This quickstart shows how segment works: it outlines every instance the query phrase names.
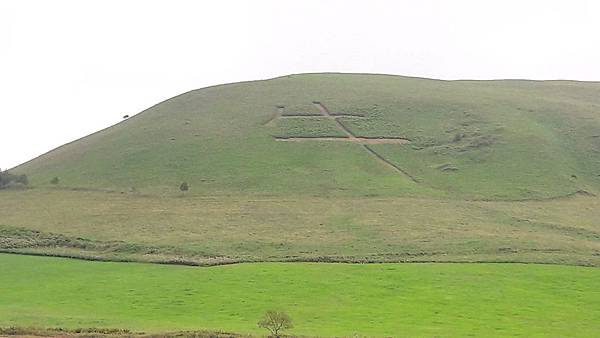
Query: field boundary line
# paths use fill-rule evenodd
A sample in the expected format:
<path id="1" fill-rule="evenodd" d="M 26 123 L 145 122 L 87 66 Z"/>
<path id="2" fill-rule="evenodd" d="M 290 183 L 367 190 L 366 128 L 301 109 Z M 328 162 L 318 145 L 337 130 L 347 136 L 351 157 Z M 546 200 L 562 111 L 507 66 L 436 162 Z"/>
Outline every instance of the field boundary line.
<path id="1" fill-rule="evenodd" d="M 283 257 L 280 259 L 240 259 L 228 261 L 215 261 L 210 263 L 187 260 L 143 260 L 124 258 L 110 257 L 90 256 L 54 253 L 28 252 L 21 252 L 8 249 L 0 249 L 0 254 L 69 259 L 94 262 L 152 264 L 197 267 L 212 267 L 239 264 L 268 263 L 307 263 L 330 264 L 427 264 L 431 263 L 450 264 L 530 264 L 543 265 L 576 266 L 594 268 L 600 268 L 600 260 L 597 264 L 589 261 L 583 262 L 559 262 L 537 261 L 522 259 L 514 259 L 516 260 L 504 259 L 488 260 L 475 257 L 472 259 L 458 260 L 446 259 L 411 259 L 415 257 L 428 256 L 428 253 L 405 253 L 407 257 L 394 259 L 376 258 L 369 258 L 368 256 L 346 257 L 329 256 L 309 257 Z M 522 252 L 511 252 L 503 253 L 507 256 Z M 429 253 L 433 256 L 441 253 Z M 600 256 L 600 252 L 598 255 L 591 256 Z"/>

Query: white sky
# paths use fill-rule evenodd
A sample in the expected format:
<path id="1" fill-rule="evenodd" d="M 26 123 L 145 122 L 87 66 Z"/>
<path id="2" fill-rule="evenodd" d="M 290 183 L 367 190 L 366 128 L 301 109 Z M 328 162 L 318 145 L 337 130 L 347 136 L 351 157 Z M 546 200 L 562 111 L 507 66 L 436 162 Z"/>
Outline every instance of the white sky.
<path id="1" fill-rule="evenodd" d="M 591 0 L 535 1 L 515 0 L 483 1 L 479 0 L 427 1 L 281 1 L 159 1 L 55 1 L 0 0 L 0 168 L 9 168 L 65 143 L 120 121 L 124 114 L 132 115 L 165 99 L 189 90 L 222 83 L 274 77 L 291 73 L 329 71 L 386 73 L 447 79 L 485 79 L 508 78 L 600 80 L 600 1 Z"/>

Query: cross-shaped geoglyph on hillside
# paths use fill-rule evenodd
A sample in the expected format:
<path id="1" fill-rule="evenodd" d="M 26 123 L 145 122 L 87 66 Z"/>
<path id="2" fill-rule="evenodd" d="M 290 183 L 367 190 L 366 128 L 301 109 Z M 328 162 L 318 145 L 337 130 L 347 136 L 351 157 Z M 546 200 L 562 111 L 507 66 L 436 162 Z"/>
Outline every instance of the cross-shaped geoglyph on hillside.
<path id="1" fill-rule="evenodd" d="M 347 127 L 339 120 L 342 118 L 364 118 L 364 115 L 354 114 L 331 113 L 324 104 L 318 101 L 313 101 L 313 104 L 319 109 L 320 115 L 292 114 L 283 114 L 285 106 L 277 106 L 277 113 L 269 120 L 264 124 L 267 125 L 280 118 L 327 118 L 333 121 L 336 125 L 345 135 L 345 137 L 281 137 L 283 136 L 274 137 L 276 141 L 294 142 L 305 141 L 342 141 L 360 144 L 365 150 L 381 162 L 396 171 L 406 176 L 415 182 L 419 182 L 413 177 L 397 165 L 386 159 L 372 148 L 368 145 L 377 144 L 405 144 L 410 143 L 410 140 L 403 138 L 369 137 L 358 137 Z"/>
<path id="2" fill-rule="evenodd" d="M 284 106 L 278 106 L 277 114 L 270 120 L 266 123 L 267 125 L 279 118 L 327 118 L 333 121 L 336 125 L 345 135 L 345 137 L 274 137 L 278 141 L 289 141 L 293 142 L 304 141 L 342 141 L 363 144 L 403 144 L 410 143 L 409 139 L 401 138 L 377 137 L 358 137 L 340 121 L 340 118 L 364 118 L 364 115 L 356 114 L 332 113 L 320 102 L 314 100 L 313 104 L 318 108 L 320 115 L 292 114 L 283 115 Z"/>

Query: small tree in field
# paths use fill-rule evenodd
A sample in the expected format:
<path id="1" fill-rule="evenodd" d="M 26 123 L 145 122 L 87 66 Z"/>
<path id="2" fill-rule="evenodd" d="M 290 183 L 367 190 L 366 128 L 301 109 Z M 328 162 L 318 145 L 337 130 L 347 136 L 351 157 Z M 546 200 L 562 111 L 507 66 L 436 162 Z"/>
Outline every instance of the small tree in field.
<path id="1" fill-rule="evenodd" d="M 179 188 L 182 193 L 184 193 L 188 191 L 189 190 L 189 186 L 187 182 L 183 182 L 183 184 L 182 182 Z"/>
<path id="2" fill-rule="evenodd" d="M 284 330 L 292 328 L 293 326 L 291 318 L 284 312 L 270 310 L 266 312 L 264 317 L 257 323 L 259 327 L 264 328 L 270 331 L 274 336 L 279 337 L 279 333 Z"/>
<path id="3" fill-rule="evenodd" d="M 57 177 L 55 177 L 51 179 L 50 183 L 54 185 L 57 185 L 59 182 L 59 178 Z"/>

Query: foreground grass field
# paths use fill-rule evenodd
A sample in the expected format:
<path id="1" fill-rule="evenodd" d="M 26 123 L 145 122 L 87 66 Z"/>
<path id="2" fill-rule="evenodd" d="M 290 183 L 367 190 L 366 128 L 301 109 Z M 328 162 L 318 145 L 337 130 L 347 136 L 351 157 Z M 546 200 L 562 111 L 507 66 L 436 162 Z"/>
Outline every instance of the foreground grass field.
<path id="1" fill-rule="evenodd" d="M 295 328 L 289 332 L 300 335 L 339 336 L 353 335 L 431 337 L 501 336 L 594 337 L 600 330 L 600 269 L 579 267 L 508 264 L 384 264 L 362 265 L 298 263 L 266 263 L 233 265 L 205 268 L 128 263 L 107 263 L 2 254 L 0 261 L 0 326 L 76 327 L 100 327 L 123 328 L 148 332 L 157 332 L 200 329 L 222 330 L 240 333 L 265 334 L 255 324 L 266 309 L 276 308 L 286 310 L 294 318 Z"/>

